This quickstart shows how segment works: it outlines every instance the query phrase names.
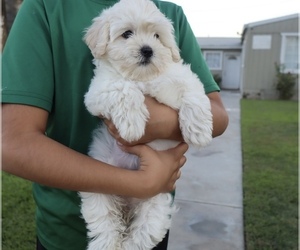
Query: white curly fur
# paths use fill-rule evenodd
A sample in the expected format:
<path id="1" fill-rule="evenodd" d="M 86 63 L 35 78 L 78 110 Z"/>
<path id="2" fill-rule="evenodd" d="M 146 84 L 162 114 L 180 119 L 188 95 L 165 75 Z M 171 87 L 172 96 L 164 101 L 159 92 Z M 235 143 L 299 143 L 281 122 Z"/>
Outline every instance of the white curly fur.
<path id="1" fill-rule="evenodd" d="M 195 74 L 190 70 L 190 66 L 183 64 L 174 38 L 172 23 L 160 12 L 151 0 L 122 0 L 112 7 L 104 11 L 94 19 L 84 38 L 94 57 L 95 71 L 90 87 L 85 96 L 85 104 L 89 112 L 95 116 L 101 115 L 113 121 L 122 138 L 130 142 L 137 140 L 143 136 L 149 113 L 144 102 L 144 96 L 148 95 L 178 111 L 180 125 L 183 137 L 186 142 L 200 148 L 208 144 L 212 138 L 212 118 L 210 102 L 204 91 L 203 85 Z M 164 237 L 171 224 L 171 217 L 176 209 L 170 194 L 161 194 L 146 200 L 109 195 L 80 192 L 82 203 L 81 211 L 86 223 L 90 240 L 88 250 L 149 250 L 156 246 Z M 120 149 L 105 127 L 102 126 L 95 130 L 89 154 L 91 157 L 115 166 L 134 170 L 140 166 L 136 156 L 127 154 Z M 156 150 L 163 150 L 176 146 L 179 142 L 164 140 L 157 140 L 148 144 Z M 147 54 L 142 51 L 145 47 L 152 52 Z"/>

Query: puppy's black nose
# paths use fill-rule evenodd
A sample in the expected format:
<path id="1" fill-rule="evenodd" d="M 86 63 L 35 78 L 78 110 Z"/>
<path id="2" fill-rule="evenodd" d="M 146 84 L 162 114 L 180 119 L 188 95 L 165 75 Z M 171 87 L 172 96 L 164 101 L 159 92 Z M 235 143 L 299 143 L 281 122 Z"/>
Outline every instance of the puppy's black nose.
<path id="1" fill-rule="evenodd" d="M 141 55 L 145 57 L 145 58 L 149 58 L 153 56 L 153 51 L 151 47 L 146 45 L 142 47 L 141 50 Z"/>

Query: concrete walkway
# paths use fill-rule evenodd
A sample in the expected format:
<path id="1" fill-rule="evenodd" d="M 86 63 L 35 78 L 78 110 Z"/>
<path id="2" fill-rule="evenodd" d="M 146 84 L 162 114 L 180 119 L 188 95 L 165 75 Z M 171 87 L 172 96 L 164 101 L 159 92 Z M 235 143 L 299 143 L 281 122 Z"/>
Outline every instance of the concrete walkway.
<path id="1" fill-rule="evenodd" d="M 176 216 L 174 216 L 172 227 L 170 233 L 169 250 L 244 250 L 243 221 L 242 169 L 241 145 L 240 124 L 240 93 L 227 91 L 222 91 L 221 93 L 224 104 L 228 112 L 230 120 L 229 125 L 226 131 L 222 136 L 215 138 L 209 146 L 199 151 L 191 147 L 186 155 L 188 160 L 186 164 L 182 169 L 182 174 L 181 178 L 177 183 L 176 202 L 180 209 Z"/>

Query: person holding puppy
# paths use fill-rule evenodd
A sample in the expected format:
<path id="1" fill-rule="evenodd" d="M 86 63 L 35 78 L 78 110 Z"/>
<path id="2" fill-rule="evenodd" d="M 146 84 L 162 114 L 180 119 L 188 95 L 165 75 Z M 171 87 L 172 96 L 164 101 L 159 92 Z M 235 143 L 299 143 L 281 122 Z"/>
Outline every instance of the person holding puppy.
<path id="1" fill-rule="evenodd" d="M 82 40 L 85 28 L 89 26 L 91 21 L 102 10 L 114 4 L 117 0 L 80 0 L 64 1 L 42 0 L 25 0 L 13 26 L 3 53 L 3 66 L 2 107 L 3 127 L 2 140 L 3 170 L 34 182 L 33 191 L 37 207 L 37 232 L 38 240 L 37 249 L 55 250 L 60 249 L 85 249 L 87 244 L 86 229 L 80 214 L 80 199 L 77 191 L 95 192 L 121 195 L 139 198 L 148 198 L 162 192 L 174 191 L 176 181 L 180 176 L 180 168 L 184 165 L 187 146 L 184 142 L 172 150 L 155 151 L 143 144 L 156 139 L 170 139 L 183 141 L 179 125 L 177 112 L 157 102 L 153 98 L 146 97 L 145 102 L 150 113 L 145 135 L 138 141 L 128 143 L 120 137 L 112 122 L 92 117 L 85 108 L 83 100 L 93 74 L 92 56 L 88 48 Z M 205 90 L 210 100 L 213 116 L 213 137 L 223 133 L 227 126 L 228 118 L 218 93 L 219 89 L 206 66 L 195 38 L 181 8 L 176 5 L 161 1 L 154 1 L 159 8 L 173 23 L 182 58 L 188 63 L 204 84 Z M 122 145 L 123 150 L 136 155 L 140 158 L 140 168 L 137 172 L 117 168 L 90 158 L 87 154 L 92 132 L 99 122 L 106 123 L 110 132 Z M 163 241 L 154 249 L 167 249 L 168 236 Z"/>

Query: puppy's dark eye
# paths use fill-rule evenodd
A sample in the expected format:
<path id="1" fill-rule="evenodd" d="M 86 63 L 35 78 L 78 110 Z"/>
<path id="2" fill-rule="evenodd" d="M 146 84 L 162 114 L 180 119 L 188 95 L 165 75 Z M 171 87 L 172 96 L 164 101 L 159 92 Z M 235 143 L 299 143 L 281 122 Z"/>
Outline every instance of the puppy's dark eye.
<path id="1" fill-rule="evenodd" d="M 156 34 L 153 36 L 158 39 L 160 37 L 158 36 L 160 35 Z"/>
<path id="2" fill-rule="evenodd" d="M 130 30 L 126 30 L 128 31 L 125 31 L 122 35 L 123 38 L 127 39 L 133 35 L 133 32 Z"/>

